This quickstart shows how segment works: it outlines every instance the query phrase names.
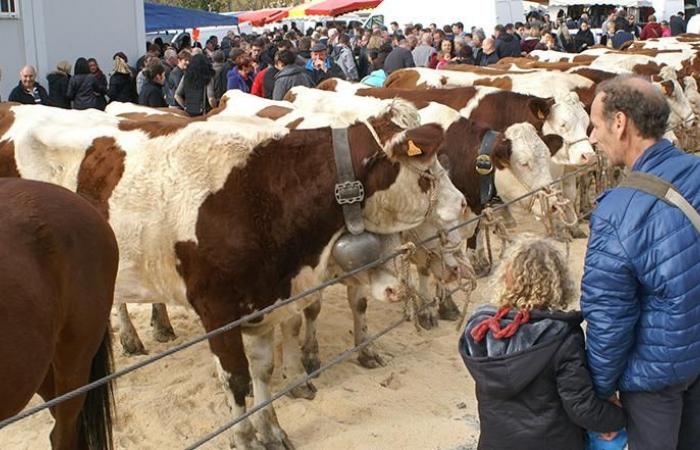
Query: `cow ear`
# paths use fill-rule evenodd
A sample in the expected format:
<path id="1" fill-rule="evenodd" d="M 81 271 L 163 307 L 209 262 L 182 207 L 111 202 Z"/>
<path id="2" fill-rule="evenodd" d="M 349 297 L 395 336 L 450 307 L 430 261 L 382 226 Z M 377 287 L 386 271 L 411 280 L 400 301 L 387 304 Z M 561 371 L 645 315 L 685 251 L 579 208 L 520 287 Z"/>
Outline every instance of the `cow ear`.
<path id="1" fill-rule="evenodd" d="M 534 98 L 529 101 L 529 106 L 534 116 L 543 121 L 549 116 L 551 108 L 555 101 L 553 98 Z"/>
<path id="2" fill-rule="evenodd" d="M 438 156 L 438 160 L 441 166 L 449 173 L 451 170 L 451 162 L 448 155 L 445 153 L 443 153 Z"/>
<path id="3" fill-rule="evenodd" d="M 419 162 L 427 162 L 433 160 L 444 139 L 444 132 L 441 126 L 437 124 L 428 124 L 405 131 L 405 138 L 388 150 L 389 154 L 395 157 L 407 157 Z"/>
<path id="4" fill-rule="evenodd" d="M 542 140 L 549 149 L 552 157 L 562 148 L 563 144 L 563 140 L 561 136 L 553 134 L 549 134 L 547 135 L 541 136 Z"/>
<path id="5" fill-rule="evenodd" d="M 672 81 L 671 80 L 667 80 L 660 83 L 660 84 L 666 96 L 670 96 L 673 94 L 674 90 L 674 85 Z"/>
<path id="6" fill-rule="evenodd" d="M 493 164 L 497 169 L 503 169 L 510 166 L 510 163 L 512 155 L 512 142 L 508 139 L 500 132 L 499 135 L 493 146 L 491 156 Z"/>

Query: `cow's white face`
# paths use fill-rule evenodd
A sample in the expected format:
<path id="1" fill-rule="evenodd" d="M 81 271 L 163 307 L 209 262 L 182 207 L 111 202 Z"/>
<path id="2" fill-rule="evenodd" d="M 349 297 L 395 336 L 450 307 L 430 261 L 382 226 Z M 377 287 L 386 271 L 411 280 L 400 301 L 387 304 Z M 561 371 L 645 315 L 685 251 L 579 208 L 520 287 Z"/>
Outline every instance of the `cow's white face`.
<path id="1" fill-rule="evenodd" d="M 512 149 L 509 167 L 503 170 L 497 170 L 495 178 L 496 189 L 500 197 L 507 202 L 523 195 L 535 189 L 548 185 L 553 181 L 550 169 L 551 152 L 539 136 L 534 126 L 528 123 L 511 125 L 505 132 L 505 137 L 511 141 Z M 528 198 L 518 203 L 520 207 L 524 208 L 532 204 L 532 212 L 537 216 L 544 216 L 543 211 L 538 202 L 533 203 Z"/>
<path id="2" fill-rule="evenodd" d="M 688 128 L 692 127 L 696 119 L 695 114 L 688 99 L 679 84 L 676 80 L 665 80 L 661 82 L 654 83 L 661 92 L 665 95 L 671 111 L 668 122 L 668 128 L 674 128 L 683 127 Z"/>
<path id="3" fill-rule="evenodd" d="M 690 103 L 696 116 L 700 116 L 700 93 L 698 92 L 698 88 L 697 83 L 694 77 L 690 76 L 686 76 L 683 80 L 684 86 L 684 92 Z"/>
<path id="4" fill-rule="evenodd" d="M 553 134 L 561 136 L 563 140 L 563 146 L 552 158 L 553 162 L 563 165 L 578 165 L 590 163 L 596 155 L 588 139 L 587 132 L 590 123 L 590 119 L 576 93 L 571 92 L 564 96 L 557 98 L 542 128 L 543 134 Z"/>
<path id="5" fill-rule="evenodd" d="M 396 180 L 389 189 L 377 192 L 366 200 L 363 212 L 366 228 L 370 231 L 383 234 L 399 232 L 419 226 L 427 220 L 439 229 L 445 229 L 456 225 L 466 209 L 466 200 L 453 184 L 434 156 L 429 163 L 425 165 L 414 163 L 402 163 Z"/>

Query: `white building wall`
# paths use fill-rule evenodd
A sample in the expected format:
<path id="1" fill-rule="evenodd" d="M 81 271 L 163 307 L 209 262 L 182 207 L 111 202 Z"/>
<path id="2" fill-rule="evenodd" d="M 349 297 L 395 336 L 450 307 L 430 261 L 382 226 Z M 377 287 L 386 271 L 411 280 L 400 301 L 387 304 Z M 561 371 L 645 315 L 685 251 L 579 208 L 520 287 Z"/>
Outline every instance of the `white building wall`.
<path id="1" fill-rule="evenodd" d="M 0 19 L 0 20 L 0 42 L 6 43 L 4 44 L 0 61 L 0 69 L 2 77 L 0 81 L 0 98 L 5 102 L 12 88 L 19 82 L 19 72 L 24 63 L 25 57 L 24 33 L 21 20 L 15 19 Z"/>
<path id="2" fill-rule="evenodd" d="M 111 73 L 113 53 L 123 50 L 132 65 L 145 50 L 145 30 L 143 0 L 20 0 L 19 20 L 0 19 L 0 38 L 6 45 L 0 65 L 3 71 L 0 93 L 3 99 L 7 98 L 11 89 L 18 83 L 18 71 L 25 63 L 37 66 L 39 82 L 47 88 L 46 75 L 55 69 L 57 62 L 68 59 L 72 65 L 78 57 L 96 57 L 104 73 Z"/>

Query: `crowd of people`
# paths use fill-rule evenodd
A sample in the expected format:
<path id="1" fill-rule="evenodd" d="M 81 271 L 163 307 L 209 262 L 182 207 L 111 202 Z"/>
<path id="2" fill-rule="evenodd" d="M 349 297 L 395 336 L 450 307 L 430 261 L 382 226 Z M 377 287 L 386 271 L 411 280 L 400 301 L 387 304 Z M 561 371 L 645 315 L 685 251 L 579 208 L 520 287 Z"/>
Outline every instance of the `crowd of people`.
<path id="1" fill-rule="evenodd" d="M 78 58 L 73 66 L 67 61 L 60 61 L 55 70 L 46 76 L 48 89 L 36 81 L 36 70 L 28 65 L 21 70 L 19 83 L 9 96 L 9 100 L 29 104 L 44 104 L 73 109 L 104 108 L 109 101 L 131 102 L 152 107 L 169 107 L 182 109 L 192 116 L 197 116 L 217 107 L 222 96 L 228 89 L 236 89 L 270 99 L 281 100 L 293 86 L 315 86 L 327 78 L 336 77 L 380 87 L 391 72 L 408 67 L 426 67 L 438 69 L 454 64 L 491 65 L 503 58 L 527 55 L 534 50 L 550 50 L 566 52 L 580 52 L 597 44 L 618 48 L 633 40 L 676 35 L 686 31 L 682 13 L 673 16 L 669 23 L 657 21 L 653 15 L 642 29 L 622 8 L 608 16 L 601 28 L 606 31 L 598 43 L 590 27 L 585 13 L 576 21 L 562 16 L 552 21 L 548 15 L 533 16 L 524 22 L 496 26 L 490 34 L 473 26 L 468 32 L 460 21 L 440 28 L 434 23 L 425 27 L 420 24 L 408 25 L 402 29 L 396 22 L 385 28 L 375 24 L 372 29 L 317 26 L 302 34 L 294 24 L 259 35 L 237 35 L 231 32 L 219 42 L 216 36 L 210 37 L 203 46 L 186 35 L 177 45 L 165 43 L 160 39 L 148 44 L 147 52 L 132 67 L 123 51 L 114 54 L 109 79 L 94 59 Z"/>

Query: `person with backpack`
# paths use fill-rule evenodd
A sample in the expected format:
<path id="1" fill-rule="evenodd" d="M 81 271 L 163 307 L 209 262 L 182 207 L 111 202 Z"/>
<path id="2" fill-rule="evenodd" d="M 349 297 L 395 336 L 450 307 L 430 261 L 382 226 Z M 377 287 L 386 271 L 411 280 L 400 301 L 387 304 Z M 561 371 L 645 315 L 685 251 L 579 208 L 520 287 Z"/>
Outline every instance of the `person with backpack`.
<path id="1" fill-rule="evenodd" d="M 581 312 L 565 310 L 576 293 L 565 258 L 549 240 L 525 233 L 508 248 L 495 276 L 496 305 L 486 305 L 478 308 L 467 322 L 459 342 L 459 351 L 475 383 L 480 427 L 478 450 L 585 450 L 587 430 L 600 433 L 616 432 L 625 426 L 625 415 L 620 407 L 596 396 L 587 366 Z M 596 434 L 589 438 L 594 443 L 613 436 Z M 624 442 L 619 442 L 618 450 L 622 450 Z"/>
<path id="2" fill-rule="evenodd" d="M 600 197 L 590 219 L 590 234 L 581 285 L 581 308 L 587 323 L 588 362 L 597 395 L 615 402 L 619 391 L 626 416 L 630 449 L 665 449 L 684 450 L 697 449 L 700 442 L 700 260 L 700 159 L 679 149 L 662 137 L 666 130 L 670 109 L 664 95 L 648 81 L 634 76 L 619 76 L 599 84 L 591 109 L 591 143 L 606 155 L 611 166 L 626 168 L 630 173 L 621 186 L 607 191 Z"/>
<path id="3" fill-rule="evenodd" d="M 188 68 L 178 86 L 175 92 L 175 98 L 179 105 L 191 116 L 200 116 L 206 114 L 210 108 L 207 92 L 207 88 L 214 75 L 214 71 L 204 55 L 200 53 L 191 58 Z"/>

